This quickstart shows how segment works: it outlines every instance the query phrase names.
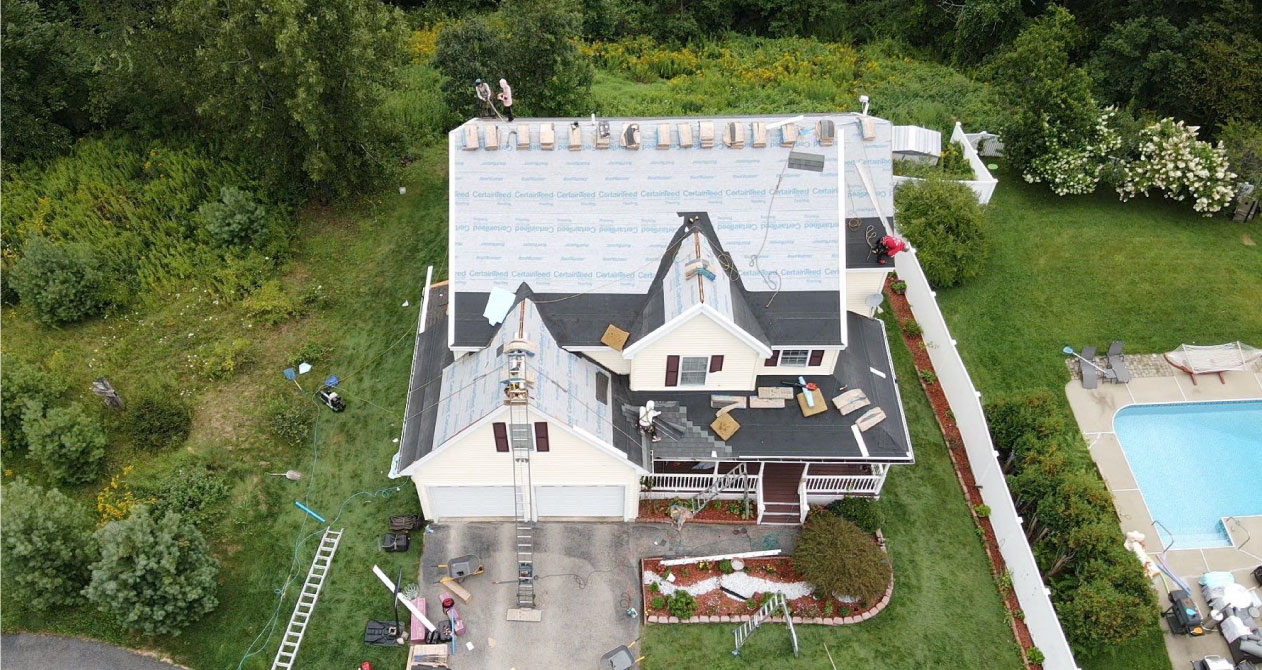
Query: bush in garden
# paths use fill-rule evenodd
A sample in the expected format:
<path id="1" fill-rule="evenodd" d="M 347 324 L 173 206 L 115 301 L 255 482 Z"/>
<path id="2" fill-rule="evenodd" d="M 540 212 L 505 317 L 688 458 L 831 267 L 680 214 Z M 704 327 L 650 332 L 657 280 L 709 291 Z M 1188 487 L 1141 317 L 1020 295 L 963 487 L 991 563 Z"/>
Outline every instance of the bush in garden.
<path id="1" fill-rule="evenodd" d="M 874 542 L 872 536 L 852 522 L 834 514 L 816 514 L 808 517 L 800 535 L 792 562 L 807 581 L 819 589 L 831 594 L 853 596 L 869 603 L 876 603 L 890 583 L 892 568 L 887 556 Z"/>
<path id="2" fill-rule="evenodd" d="M 826 508 L 831 512 L 847 520 L 852 522 L 867 533 L 874 533 L 883 526 L 885 521 L 883 509 L 878 501 L 870 498 L 856 497 L 846 497 L 830 503 Z"/>
<path id="3" fill-rule="evenodd" d="M 264 410 L 264 421 L 267 431 L 274 437 L 282 442 L 295 446 L 304 444 L 310 435 L 312 416 L 312 406 L 287 396 L 273 396 Z"/>
<path id="4" fill-rule="evenodd" d="M 130 515 L 132 508 L 144 502 L 153 502 L 142 500 L 135 495 L 128 478 L 134 467 L 130 465 L 123 468 L 121 472 L 111 476 L 109 483 L 98 492 L 96 499 L 96 509 L 102 523 L 124 519 Z"/>
<path id="5" fill-rule="evenodd" d="M 1221 141 L 1217 146 L 1197 139 L 1197 130 L 1171 118 L 1167 118 L 1140 131 L 1139 156 L 1122 163 L 1117 190 L 1123 201 L 1140 194 L 1147 196 L 1150 189 L 1162 190 L 1166 197 L 1181 201 L 1192 198 L 1194 210 L 1208 216 L 1230 205 L 1236 194 L 1237 176 L 1230 168 L 1226 151 Z"/>
<path id="6" fill-rule="evenodd" d="M 697 603 L 695 599 L 691 594 L 684 590 L 680 589 L 667 598 L 667 604 L 668 610 L 671 616 L 677 617 L 681 620 L 691 618 L 695 613 L 697 607 Z"/>
<path id="7" fill-rule="evenodd" d="M 194 359 L 198 373 L 210 380 L 221 380 L 231 377 L 244 366 L 251 362 L 250 347 L 250 342 L 247 338 L 221 339 L 204 348 Z"/>
<path id="8" fill-rule="evenodd" d="M 1113 126 L 1117 111 L 1112 108 L 1106 108 L 1085 136 L 1069 136 L 1062 134 L 1053 134 L 1046 138 L 1045 152 L 1034 158 L 1023 172 L 1022 177 L 1029 183 L 1045 182 L 1056 195 L 1072 195 L 1092 193 L 1099 183 L 1112 157 L 1122 145 L 1122 140 Z"/>
<path id="9" fill-rule="evenodd" d="M 105 306 L 105 275 L 102 262 L 88 245 L 80 243 L 55 243 L 42 237 L 36 237 L 29 240 L 23 248 L 23 255 L 16 263 L 13 270 L 12 285 L 22 302 L 32 306 L 38 319 L 49 326 L 77 321 L 99 313 Z"/>
<path id="10" fill-rule="evenodd" d="M 662 596 L 653 596 L 650 601 L 650 605 L 651 609 L 656 610 L 663 610 L 666 606 L 666 598 Z"/>
<path id="11" fill-rule="evenodd" d="M 916 250 L 927 277 L 936 286 L 944 287 L 957 285 L 980 274 L 988 249 L 984 227 L 985 213 L 972 190 L 957 182 L 942 180 L 926 180 L 902 184 L 895 192 L 895 203 L 901 229 Z"/>
<path id="12" fill-rule="evenodd" d="M 1074 646 L 1079 650 L 1100 649 L 1130 641 L 1140 632 L 1156 627 L 1157 611 L 1150 601 L 1131 593 L 1122 592 L 1106 579 L 1098 579 L 1083 584 L 1072 591 L 1069 601 L 1058 606 L 1058 614 Z"/>
<path id="13" fill-rule="evenodd" d="M 208 522 L 212 522 L 217 516 L 216 506 L 227 497 L 229 490 L 228 484 L 223 478 L 203 468 L 178 469 L 168 474 L 152 489 L 153 495 L 152 514 L 160 518 L 165 512 L 176 512 L 195 526 L 202 527 Z"/>
<path id="14" fill-rule="evenodd" d="M 168 387 L 157 386 L 142 390 L 139 396 L 130 401 L 123 415 L 124 431 L 136 446 L 152 450 L 179 445 L 187 439 L 192 421 L 192 411 L 188 404 L 181 400 L 177 391 Z"/>
<path id="15" fill-rule="evenodd" d="M 75 606 L 81 603 L 80 591 L 89 582 L 88 566 L 97 554 L 91 517 L 79 504 L 56 489 L 43 489 L 19 478 L 3 486 L 3 533 L 0 537 L 3 549 L 4 563 L 3 575 L 6 599 L 22 602 L 39 611 Z"/>
<path id="16" fill-rule="evenodd" d="M 219 199 L 203 203 L 198 210 L 198 218 L 213 241 L 220 247 L 242 246 L 262 237 L 265 233 L 269 223 L 265 207 L 249 192 L 233 186 L 221 187 Z"/>
<path id="17" fill-rule="evenodd" d="M 305 362 L 314 365 L 322 361 L 332 352 L 332 348 L 326 344 L 317 340 L 312 339 L 306 341 L 300 346 L 296 352 L 289 356 L 287 362 L 290 367 L 297 367 L 300 363 Z"/>
<path id="18" fill-rule="evenodd" d="M 298 308 L 294 301 L 284 290 L 280 283 L 274 279 L 265 282 L 249 295 L 243 302 L 246 312 L 250 318 L 267 325 L 276 325 L 289 319 L 297 314 Z"/>
<path id="19" fill-rule="evenodd" d="M 1060 408 L 1051 394 L 1045 391 L 1041 391 L 1029 395 L 1008 397 L 986 403 L 985 412 L 994 444 L 1003 453 L 1011 452 L 1018 440 L 1027 435 L 1032 435 L 1040 440 L 1065 433 L 1068 428 Z"/>
<path id="20" fill-rule="evenodd" d="M 916 337 L 923 334 L 923 330 L 919 323 L 913 319 L 909 319 L 901 323 L 903 332 L 909 337 Z"/>
<path id="21" fill-rule="evenodd" d="M 735 571 L 730 559 L 724 559 L 719 562 L 719 567 L 720 571 L 724 574 L 731 574 Z"/>
<path id="22" fill-rule="evenodd" d="M 83 595 L 101 610 L 113 615 L 126 628 L 149 635 L 176 635 L 216 607 L 218 603 L 216 597 L 218 564 L 210 554 L 208 543 L 197 529 L 178 514 L 169 512 L 160 517 L 152 516 L 147 506 L 135 507 L 129 519 L 111 522 L 95 533 L 101 548 L 101 558 L 91 566 L 91 580 Z"/>
<path id="23" fill-rule="evenodd" d="M 46 409 L 33 402 L 28 402 L 23 417 L 23 429 L 31 457 L 42 466 L 51 478 L 61 484 L 77 484 L 92 480 L 97 476 L 107 441 L 105 433 L 98 421 L 86 413 L 80 404 L 72 403 L 66 406 Z"/>
<path id="24" fill-rule="evenodd" d="M 33 403 L 41 410 L 58 398 L 64 389 L 63 385 L 52 375 L 36 365 L 11 356 L 5 356 L 3 363 L 0 367 L 0 432 L 6 447 L 19 448 L 26 446 L 25 436 L 22 427 L 22 419 L 28 403 Z"/>
<path id="25" fill-rule="evenodd" d="M 1231 168 L 1239 177 L 1241 181 L 1262 188 L 1262 122 L 1249 122 L 1233 120 L 1223 126 L 1220 133 L 1220 138 Z"/>

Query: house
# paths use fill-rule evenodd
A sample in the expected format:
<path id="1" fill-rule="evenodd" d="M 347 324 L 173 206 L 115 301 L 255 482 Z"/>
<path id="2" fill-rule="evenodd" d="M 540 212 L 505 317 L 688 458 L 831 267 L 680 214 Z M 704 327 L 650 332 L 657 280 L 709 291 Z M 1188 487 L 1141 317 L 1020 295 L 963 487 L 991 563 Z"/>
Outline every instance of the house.
<path id="1" fill-rule="evenodd" d="M 449 280 L 426 287 L 418 329 L 406 414 L 392 476 L 412 478 L 426 518 L 635 519 L 642 499 L 702 496 L 749 500 L 761 523 L 801 523 L 808 503 L 825 503 L 843 496 L 879 496 L 891 466 L 914 463 L 883 322 L 872 318 L 891 262 L 872 248 L 888 231 L 892 209 L 891 126 L 886 120 L 854 114 L 816 116 L 716 118 L 471 120 L 449 134 Z M 639 428 L 640 413 L 652 401 L 658 442 Z M 808 400 L 798 381 L 815 385 Z"/>

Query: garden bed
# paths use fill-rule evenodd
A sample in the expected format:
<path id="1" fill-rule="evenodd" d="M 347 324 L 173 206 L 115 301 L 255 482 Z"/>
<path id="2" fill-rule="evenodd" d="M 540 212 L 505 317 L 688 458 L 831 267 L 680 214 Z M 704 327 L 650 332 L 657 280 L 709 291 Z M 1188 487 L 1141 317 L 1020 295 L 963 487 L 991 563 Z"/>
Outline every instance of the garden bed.
<path id="1" fill-rule="evenodd" d="M 743 524 L 756 524 L 756 502 L 751 499 L 749 503 L 750 516 L 744 516 L 745 505 L 741 500 L 717 500 L 713 501 L 691 518 L 687 523 Z M 679 498 L 667 499 L 639 500 L 638 522 L 674 523 L 669 513 L 672 504 L 684 501 Z"/>

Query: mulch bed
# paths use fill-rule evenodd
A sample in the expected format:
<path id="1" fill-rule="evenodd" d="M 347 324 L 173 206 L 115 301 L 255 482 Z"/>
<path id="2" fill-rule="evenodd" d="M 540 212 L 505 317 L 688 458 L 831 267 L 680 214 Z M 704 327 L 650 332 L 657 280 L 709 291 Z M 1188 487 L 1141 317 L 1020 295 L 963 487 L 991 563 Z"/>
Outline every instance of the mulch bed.
<path id="1" fill-rule="evenodd" d="M 836 617 L 857 615 L 871 608 L 866 602 L 844 603 L 833 597 L 817 599 L 810 595 L 787 601 L 795 618 Z M 753 608 L 746 602 L 736 600 L 717 589 L 697 597 L 697 616 L 750 615 L 762 604 L 763 593 L 751 594 L 755 602 Z M 774 582 L 785 583 L 801 582 L 804 578 L 793 567 L 791 557 L 771 557 L 744 559 L 745 570 L 749 575 Z M 706 570 L 695 564 L 672 566 L 663 566 L 659 557 L 642 561 L 643 569 L 652 571 L 664 577 L 668 570 L 675 574 L 675 586 L 688 586 L 723 574 L 717 562 L 712 562 Z M 642 585 L 645 615 L 670 616 L 666 607 L 652 608 L 652 598 L 665 595 L 654 591 L 647 585 Z"/>
<path id="2" fill-rule="evenodd" d="M 732 524 L 756 524 L 756 516 L 748 518 L 743 517 L 744 503 L 739 500 L 716 500 L 709 504 L 692 518 L 688 523 L 704 522 Z M 639 503 L 638 521 L 645 522 L 673 522 L 669 515 L 670 506 L 675 500 L 669 499 L 645 500 L 641 499 Z M 756 502 L 751 499 L 749 505 L 751 514 L 756 514 Z"/>
<path id="3" fill-rule="evenodd" d="M 921 336 L 907 336 L 900 327 L 899 331 L 912 355 L 922 387 L 929 399 L 944 437 L 952 463 L 970 509 L 984 503 L 969 465 L 962 438 L 941 385 L 936 382 L 926 383 L 919 375 L 920 370 L 933 370 L 932 363 Z M 1017 613 L 1022 609 L 1013 591 L 1009 588 L 1000 593 L 1010 614 L 1014 634 L 1019 643 L 1026 667 L 1038 668 L 1027 659 L 1026 651 L 1034 646 L 1027 626 Z M 992 566 L 993 574 L 997 576 L 1005 573 L 1006 565 L 1000 551 L 996 536 L 988 519 L 980 517 L 973 511 L 974 520 L 982 528 L 984 535 L 984 545 Z M 897 279 L 891 274 L 886 281 L 886 293 L 895 316 L 901 325 L 915 318 L 905 296 L 890 289 L 890 284 Z"/>

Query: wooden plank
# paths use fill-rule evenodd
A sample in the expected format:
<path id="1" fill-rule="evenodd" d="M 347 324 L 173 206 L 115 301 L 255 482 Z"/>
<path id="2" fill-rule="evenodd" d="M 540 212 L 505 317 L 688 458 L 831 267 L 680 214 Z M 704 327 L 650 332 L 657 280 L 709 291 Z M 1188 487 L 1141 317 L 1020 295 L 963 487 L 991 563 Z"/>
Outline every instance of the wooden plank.
<path id="1" fill-rule="evenodd" d="M 814 402 L 814 407 L 808 406 L 805 393 L 800 393 L 796 396 L 799 406 L 804 417 L 808 417 L 828 411 L 828 407 L 824 397 L 819 388 L 811 391 Z"/>
<path id="2" fill-rule="evenodd" d="M 535 609 L 513 608 L 507 610 L 507 620 L 521 622 L 537 622 L 541 621 L 541 610 Z"/>
<path id="3" fill-rule="evenodd" d="M 718 394 L 712 394 L 710 398 L 710 407 L 717 408 L 727 407 L 731 405 L 738 405 L 734 408 L 744 408 L 748 405 L 746 396 L 740 395 Z"/>
<path id="4" fill-rule="evenodd" d="M 453 594 L 461 599 L 464 603 L 469 603 L 471 599 L 471 595 L 467 590 L 454 580 L 449 577 L 445 577 L 440 580 L 443 586 L 449 590 Z"/>
<path id="5" fill-rule="evenodd" d="M 781 386 L 779 387 L 757 387 L 758 398 L 769 399 L 792 399 L 794 396 L 794 387 Z"/>
<path id="6" fill-rule="evenodd" d="M 786 407 L 786 399 L 782 398 L 773 398 L 749 397 L 748 407 L 751 409 L 777 409 Z"/>

